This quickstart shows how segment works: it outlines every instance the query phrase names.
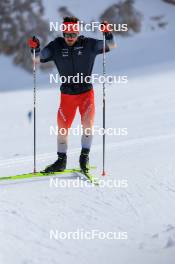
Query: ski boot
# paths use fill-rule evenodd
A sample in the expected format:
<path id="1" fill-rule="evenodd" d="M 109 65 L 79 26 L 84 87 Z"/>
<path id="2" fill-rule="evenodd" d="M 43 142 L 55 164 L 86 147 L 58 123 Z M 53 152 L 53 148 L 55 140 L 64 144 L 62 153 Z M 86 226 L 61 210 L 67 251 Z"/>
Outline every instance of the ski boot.
<path id="1" fill-rule="evenodd" d="M 64 171 L 66 168 L 67 161 L 67 157 L 66 153 L 59 153 L 58 151 L 57 155 L 58 153 L 58 159 L 52 164 L 47 167 L 45 167 L 47 168 L 43 171 L 47 173 L 58 172 Z"/>
<path id="2" fill-rule="evenodd" d="M 90 168 L 89 163 L 89 154 L 90 150 L 85 148 L 82 148 L 82 149 L 79 160 L 81 170 L 85 173 L 88 173 Z"/>

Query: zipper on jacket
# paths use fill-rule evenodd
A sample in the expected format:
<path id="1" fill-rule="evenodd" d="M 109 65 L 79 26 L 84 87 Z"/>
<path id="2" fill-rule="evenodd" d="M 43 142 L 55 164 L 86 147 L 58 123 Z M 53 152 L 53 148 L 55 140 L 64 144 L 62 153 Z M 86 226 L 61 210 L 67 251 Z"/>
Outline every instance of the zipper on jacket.
<path id="1" fill-rule="evenodd" d="M 73 72 L 73 76 L 75 76 L 75 67 L 73 55 L 73 47 L 70 47 L 71 55 L 72 64 Z"/>

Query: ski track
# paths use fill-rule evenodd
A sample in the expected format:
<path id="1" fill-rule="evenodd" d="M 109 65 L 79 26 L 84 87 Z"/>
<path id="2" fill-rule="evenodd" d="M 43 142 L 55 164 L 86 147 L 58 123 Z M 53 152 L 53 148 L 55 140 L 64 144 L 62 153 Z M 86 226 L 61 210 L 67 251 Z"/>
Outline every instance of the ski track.
<path id="1" fill-rule="evenodd" d="M 171 209 L 166 204 L 175 199 L 175 193 L 174 173 L 171 167 L 167 179 L 162 176 L 161 166 L 158 170 L 157 167 L 145 168 L 144 173 L 142 165 L 135 169 L 135 174 L 127 175 L 129 186 L 127 189 L 111 190 L 96 187 L 92 189 L 83 188 L 71 190 L 62 189 L 50 190 L 48 186 L 49 179 L 22 182 L 19 189 L 18 184 L 10 186 L 1 186 L 0 213 L 5 221 L 4 226 L 0 228 L 0 234 L 6 234 L 5 238 L 13 251 L 18 255 L 21 251 L 25 253 L 23 258 L 23 263 L 61 263 L 55 259 L 64 252 L 64 259 L 65 263 L 71 262 L 75 263 L 78 258 L 84 264 L 95 258 L 100 254 L 104 254 L 99 250 L 100 247 L 105 248 L 107 255 L 113 252 L 115 244 L 122 253 L 126 246 L 137 255 L 139 251 L 147 259 L 149 255 L 160 255 L 162 250 L 172 250 L 175 245 L 175 229 L 174 225 L 175 217 Z M 125 242 L 124 241 L 112 243 L 108 242 L 101 242 L 91 243 L 79 241 L 75 242 L 69 241 L 52 241 L 48 244 L 49 229 L 58 227 L 64 230 L 70 230 L 70 218 L 72 231 L 77 227 L 87 229 L 95 228 L 107 230 L 129 230 L 129 241 Z M 116 147 L 131 147 L 125 158 L 126 165 L 133 169 L 135 164 L 128 163 L 132 155 L 133 148 L 139 164 L 139 156 L 142 151 L 149 152 L 153 145 L 166 144 L 169 140 L 174 139 L 174 135 L 161 135 L 157 137 L 150 137 L 139 140 L 129 140 L 126 142 L 121 142 L 108 146 L 112 160 L 115 158 Z M 35 258 L 26 257 L 30 254 L 23 245 L 28 245 Z M 86 250 L 93 249 L 91 256 L 86 257 Z M 5 263 L 11 263 L 12 258 L 5 256 Z M 0 243 L 3 252 L 7 252 L 2 243 Z M 123 170 L 123 175 L 117 176 L 117 178 L 122 178 L 126 176 Z M 116 168 L 121 174 L 120 163 Z M 76 149 L 71 153 L 73 155 L 80 150 Z M 114 173 L 110 175 L 114 179 L 117 175 Z M 19 248 L 16 250 L 14 246 L 17 242 Z M 78 253 L 77 246 L 81 252 L 81 258 Z M 174 191 L 166 192 L 169 187 Z M 125 260 L 124 256 L 121 252 L 120 257 Z M 43 250 L 47 256 L 47 257 L 42 256 Z M 139 153 L 135 152 L 139 145 Z M 28 196 L 31 198 L 26 200 L 24 196 Z M 99 145 L 94 154 L 98 153 Z M 40 186 L 40 190 L 38 193 L 38 186 Z M 55 210 L 57 206 L 60 210 Z M 112 213 L 112 218 L 108 216 Z M 132 222 L 127 220 L 132 218 Z M 115 263 L 113 258 L 111 263 Z M 11 223 L 16 222 L 15 226 Z M 23 225 L 23 229 L 19 228 Z M 105 263 L 103 259 L 101 263 Z"/>
<path id="2" fill-rule="evenodd" d="M 4 264 L 18 263 L 37 264 L 44 263 L 81 263 L 86 264 L 99 262 L 105 264 L 110 260 L 110 264 L 116 264 L 116 250 L 121 263 L 125 264 L 134 263 L 174 264 L 173 258 L 175 246 L 175 210 L 173 202 L 175 198 L 175 185 L 174 181 L 175 171 L 174 165 L 175 147 L 175 137 L 174 126 L 172 117 L 174 116 L 173 93 L 170 88 L 165 97 L 162 92 L 152 97 L 148 96 L 134 99 L 129 98 L 118 104 L 110 104 L 108 111 L 116 111 L 119 116 L 111 115 L 111 123 L 119 122 L 123 118 L 127 120 L 128 124 L 138 124 L 142 129 L 138 129 L 136 135 L 132 134 L 125 138 L 114 140 L 107 138 L 107 171 L 110 179 L 117 180 L 127 179 L 128 183 L 128 188 L 109 189 L 96 187 L 90 188 L 73 188 L 69 189 L 57 188 L 49 188 L 49 177 L 0 183 L 0 233 L 1 237 L 0 244 L 1 251 L 0 256 L 0 261 Z M 128 231 L 128 241 L 81 241 L 49 240 L 49 230 L 56 228 L 63 231 L 75 231 L 78 227 L 86 230 L 97 229 L 105 231 Z M 1 176 L 23 173 L 32 170 L 33 156 L 25 156 L 16 158 L 0 159 Z M 102 147 L 97 140 L 92 149 L 91 156 L 91 165 L 97 165 L 96 175 L 100 178 L 101 168 L 101 157 Z M 48 162 L 54 160 L 56 156 L 54 152 L 37 154 L 37 163 L 39 168 L 43 168 Z M 75 167 L 75 156 L 80 153 L 80 148 L 71 148 L 69 152 L 69 167 Z M 76 179 L 76 175 L 59 176 L 58 179 Z M 12 254 L 7 254 L 10 247 Z M 97 107 L 97 117 L 100 111 Z M 144 132 L 150 130 L 149 134 Z M 92 253 L 87 255 L 87 251 Z"/>
<path id="3" fill-rule="evenodd" d="M 129 123 L 139 124 L 143 130 L 138 130 L 135 136 L 131 133 L 126 137 L 111 141 L 111 138 L 107 137 L 107 171 L 110 179 L 117 180 L 127 179 L 129 188 L 112 189 L 95 187 L 91 188 L 74 188 L 68 189 L 58 188 L 54 189 L 49 187 L 49 177 L 25 180 L 7 181 L 0 184 L 0 234 L 2 238 L 0 242 L 0 247 L 3 254 L 0 254 L 0 261 L 4 264 L 11 264 L 15 258 L 15 263 L 40 264 L 71 263 L 81 263 L 86 264 L 98 259 L 103 264 L 107 263 L 110 255 L 110 264 L 116 264 L 115 252 L 117 248 L 119 258 L 122 264 L 135 263 L 145 263 L 163 264 L 167 263 L 172 264 L 175 244 L 175 209 L 172 203 L 175 198 L 175 185 L 174 181 L 175 171 L 174 167 L 175 141 L 174 125 L 171 118 L 174 113 L 173 94 L 170 90 L 164 98 L 163 92 L 157 96 L 133 99 L 127 98 L 123 103 L 109 105 L 108 112 L 114 111 L 118 113 L 117 120 L 112 114 L 110 119 L 111 123 L 119 122 L 123 117 Z M 105 231 L 127 231 L 129 240 L 125 241 L 81 241 L 49 240 L 49 230 L 57 228 L 63 231 L 75 231 L 78 227 L 86 230 L 97 229 Z M 32 170 L 33 156 L 16 157 L 0 160 L 1 176 L 24 173 Z M 100 178 L 101 168 L 101 157 L 102 147 L 98 140 L 91 150 L 91 165 L 97 165 L 96 175 Z M 55 152 L 37 154 L 37 163 L 39 169 L 56 158 Z M 69 167 L 77 167 L 74 163 L 74 158 L 80 152 L 80 148 L 71 148 L 69 152 Z M 75 173 L 64 176 L 59 176 L 58 179 L 76 179 Z M 12 253 L 8 255 L 7 244 Z M 97 107 L 97 117 L 101 110 Z M 144 133 L 146 129 L 150 129 L 150 133 Z M 167 125 L 170 130 L 163 129 Z M 158 117 L 160 125 L 156 122 Z M 169 118 L 164 119 L 164 115 Z M 113 164 L 112 169 L 109 164 Z M 92 253 L 87 255 L 87 251 Z M 144 120 L 142 117 L 144 112 Z"/>
<path id="4" fill-rule="evenodd" d="M 164 134 L 166 135 L 152 136 L 145 137 L 140 138 L 125 140 L 121 141 L 123 142 L 112 143 L 108 143 L 106 146 L 107 150 L 109 150 L 113 148 L 122 148 L 134 147 L 137 145 L 142 145 L 170 139 L 175 139 L 175 134 Z M 33 156 L 29 156 L 25 157 L 16 158 L 4 159 L 0 159 L 0 167 L 5 167 L 5 168 L 9 167 L 13 167 L 21 165 L 25 163 L 29 163 L 33 162 Z M 56 153 L 46 153 L 42 154 L 38 154 L 37 156 L 37 160 L 40 164 L 40 162 L 45 162 L 51 159 L 54 159 L 56 155 L 54 154 Z M 77 148 L 75 149 L 69 150 L 69 156 L 73 157 L 75 153 L 76 154 L 80 153 L 81 148 Z M 92 147 L 92 151 L 95 152 L 99 152 L 99 150 L 102 150 L 102 145 L 100 144 L 101 145 L 96 145 Z"/>

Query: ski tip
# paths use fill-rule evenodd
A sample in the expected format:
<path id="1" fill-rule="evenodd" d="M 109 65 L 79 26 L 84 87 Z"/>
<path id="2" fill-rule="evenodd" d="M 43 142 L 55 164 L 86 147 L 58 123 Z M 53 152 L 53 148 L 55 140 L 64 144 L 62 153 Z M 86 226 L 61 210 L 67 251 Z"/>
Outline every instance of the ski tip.
<path id="1" fill-rule="evenodd" d="M 102 176 L 106 176 L 107 174 L 104 170 L 101 174 Z"/>

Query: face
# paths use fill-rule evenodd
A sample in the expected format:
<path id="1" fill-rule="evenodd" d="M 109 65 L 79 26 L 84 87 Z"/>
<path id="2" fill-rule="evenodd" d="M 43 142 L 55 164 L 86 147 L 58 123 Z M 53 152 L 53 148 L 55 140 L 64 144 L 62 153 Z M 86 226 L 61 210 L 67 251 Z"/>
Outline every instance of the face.
<path id="1" fill-rule="evenodd" d="M 73 46 L 77 40 L 78 38 L 78 34 L 74 32 L 68 32 L 70 33 L 65 33 L 63 34 L 65 41 L 66 42 L 68 46 Z"/>

